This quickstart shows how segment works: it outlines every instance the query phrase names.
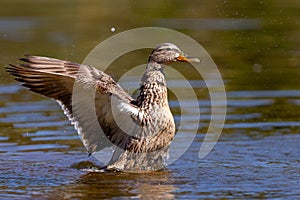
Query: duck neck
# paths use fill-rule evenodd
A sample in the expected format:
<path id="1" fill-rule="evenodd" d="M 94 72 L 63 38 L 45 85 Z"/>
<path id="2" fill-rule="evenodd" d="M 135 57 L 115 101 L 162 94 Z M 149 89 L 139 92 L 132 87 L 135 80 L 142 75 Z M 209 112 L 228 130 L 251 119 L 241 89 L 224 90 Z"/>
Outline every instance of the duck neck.
<path id="1" fill-rule="evenodd" d="M 147 65 L 146 71 L 143 76 L 141 80 L 140 91 L 140 93 L 137 99 L 137 104 L 142 108 L 147 108 L 147 109 L 152 106 L 168 106 L 167 92 L 165 76 L 163 71 L 164 67 L 160 64 L 155 62 L 149 62 Z"/>

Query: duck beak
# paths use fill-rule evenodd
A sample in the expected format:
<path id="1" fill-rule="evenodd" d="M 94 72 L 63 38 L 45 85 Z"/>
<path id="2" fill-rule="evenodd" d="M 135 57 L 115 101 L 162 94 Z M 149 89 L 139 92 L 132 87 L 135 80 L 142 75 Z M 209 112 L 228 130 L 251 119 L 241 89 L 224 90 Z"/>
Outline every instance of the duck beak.
<path id="1" fill-rule="evenodd" d="M 198 58 L 186 56 L 187 55 L 181 55 L 175 59 L 178 61 L 183 62 L 200 62 L 200 60 Z"/>

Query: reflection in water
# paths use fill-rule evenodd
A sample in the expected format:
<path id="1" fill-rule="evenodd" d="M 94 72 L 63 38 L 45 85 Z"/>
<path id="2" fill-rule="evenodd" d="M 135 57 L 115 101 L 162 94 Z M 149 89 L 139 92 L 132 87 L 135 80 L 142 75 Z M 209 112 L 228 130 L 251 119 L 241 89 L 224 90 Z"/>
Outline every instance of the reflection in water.
<path id="1" fill-rule="evenodd" d="M 68 184 L 58 188 L 54 188 L 54 191 L 50 191 L 46 196 L 52 199 L 60 199 L 64 198 L 69 199 L 99 199 L 119 197 L 126 198 L 153 199 L 174 199 L 172 192 L 178 189 L 171 184 L 175 181 L 170 178 L 170 172 L 164 171 L 159 172 L 143 173 L 122 173 L 124 172 L 117 173 L 113 172 L 97 173 L 88 173 L 83 175 L 77 180 L 70 184 Z"/>
<path id="2" fill-rule="evenodd" d="M 35 28 L 39 23 L 39 19 L 31 17 L 24 18 L 26 17 L 7 17 L 3 18 L 4 17 L 0 18 L 0 34 L 2 33 L 6 34 L 6 40 L 9 40 L 17 42 L 22 42 L 30 40 L 33 36 L 28 32 L 24 34 L 24 30 L 29 29 Z"/>

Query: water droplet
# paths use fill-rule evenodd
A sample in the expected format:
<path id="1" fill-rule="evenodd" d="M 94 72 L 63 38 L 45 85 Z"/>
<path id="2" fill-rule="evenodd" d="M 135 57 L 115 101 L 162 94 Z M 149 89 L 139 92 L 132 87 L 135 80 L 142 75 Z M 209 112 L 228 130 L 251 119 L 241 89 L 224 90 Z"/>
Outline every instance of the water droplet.
<path id="1" fill-rule="evenodd" d="M 262 65 L 260 64 L 255 63 L 253 66 L 253 71 L 258 73 L 262 71 Z"/>
<path id="2" fill-rule="evenodd" d="M 115 32 L 116 30 L 115 26 L 114 28 L 113 26 L 110 30 L 111 32 Z"/>

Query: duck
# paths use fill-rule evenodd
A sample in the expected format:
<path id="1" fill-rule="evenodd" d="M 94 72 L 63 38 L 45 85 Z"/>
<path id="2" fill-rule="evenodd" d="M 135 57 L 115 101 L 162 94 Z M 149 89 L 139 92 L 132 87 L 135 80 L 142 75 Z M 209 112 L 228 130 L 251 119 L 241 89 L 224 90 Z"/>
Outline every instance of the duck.
<path id="1" fill-rule="evenodd" d="M 60 59 L 31 55 L 27 55 L 20 59 L 21 64 L 11 64 L 6 67 L 6 71 L 25 87 L 31 91 L 53 99 L 58 102 L 67 117 L 74 126 L 89 154 L 93 155 L 97 152 L 109 147 L 113 147 L 113 153 L 108 163 L 105 167 L 106 170 L 127 171 L 152 171 L 161 169 L 166 167 L 166 160 L 168 156 L 169 147 L 175 135 L 176 129 L 174 119 L 168 103 L 168 96 L 166 80 L 164 72 L 165 67 L 170 65 L 175 62 L 199 62 L 198 58 L 189 57 L 173 43 L 163 43 L 156 46 L 149 56 L 145 72 L 142 76 L 138 93 L 137 98 L 131 97 L 111 76 L 100 70 L 94 67 Z"/>

